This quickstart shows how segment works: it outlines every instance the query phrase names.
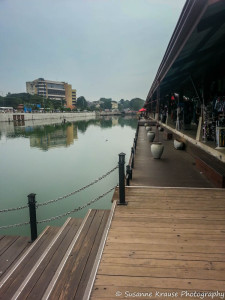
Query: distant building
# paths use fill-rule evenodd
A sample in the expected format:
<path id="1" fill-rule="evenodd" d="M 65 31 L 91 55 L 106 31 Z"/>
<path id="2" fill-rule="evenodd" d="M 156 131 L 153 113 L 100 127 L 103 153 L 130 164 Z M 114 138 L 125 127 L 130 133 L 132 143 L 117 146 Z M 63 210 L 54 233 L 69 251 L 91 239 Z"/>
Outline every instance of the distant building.
<path id="1" fill-rule="evenodd" d="M 76 96 L 76 91 L 77 90 L 72 90 L 72 85 L 65 82 L 61 82 L 55 81 L 46 80 L 43 78 L 39 78 L 35 80 L 30 82 L 26 82 L 26 89 L 27 93 L 34 95 L 38 95 L 54 100 L 58 100 L 60 101 L 65 100 L 66 102 L 66 106 L 72 108 L 73 104 L 73 92 L 75 91 L 75 98 Z"/>
<path id="2" fill-rule="evenodd" d="M 118 109 L 118 103 L 115 101 L 111 101 L 112 109 Z"/>
<path id="3" fill-rule="evenodd" d="M 76 89 L 72 89 L 72 105 L 75 106 L 76 106 L 77 97 L 76 93 Z"/>

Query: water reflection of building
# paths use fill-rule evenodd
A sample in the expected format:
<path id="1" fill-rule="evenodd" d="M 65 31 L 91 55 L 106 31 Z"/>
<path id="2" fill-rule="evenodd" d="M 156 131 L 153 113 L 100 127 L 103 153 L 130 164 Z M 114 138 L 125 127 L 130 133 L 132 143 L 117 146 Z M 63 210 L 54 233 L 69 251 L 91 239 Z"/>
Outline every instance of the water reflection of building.
<path id="1" fill-rule="evenodd" d="M 113 117 L 112 118 L 112 126 L 117 126 L 118 124 L 118 116 L 117 118 Z"/>
<path id="2" fill-rule="evenodd" d="M 33 147 L 39 148 L 45 150 L 47 150 L 51 148 L 63 147 L 67 147 L 73 144 L 75 139 L 76 141 L 78 138 L 78 133 L 77 128 L 78 127 L 73 124 L 70 125 L 65 127 L 59 127 L 56 129 L 52 131 L 48 131 L 46 130 L 43 134 L 39 135 L 34 135 L 30 137 L 30 146 Z"/>

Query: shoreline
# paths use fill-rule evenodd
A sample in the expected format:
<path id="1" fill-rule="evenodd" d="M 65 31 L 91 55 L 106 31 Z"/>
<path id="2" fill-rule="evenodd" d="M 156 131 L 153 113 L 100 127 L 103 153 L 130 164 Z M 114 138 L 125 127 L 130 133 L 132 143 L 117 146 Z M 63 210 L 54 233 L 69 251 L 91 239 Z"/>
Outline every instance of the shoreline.
<path id="1" fill-rule="evenodd" d="M 96 117 L 96 112 L 86 112 L 70 113 L 66 112 L 68 113 L 1 113 L 0 116 L 0 122 L 5 122 L 22 121 L 26 121 L 45 120 L 64 120 L 62 119 L 69 120 L 75 120 L 81 117 Z"/>

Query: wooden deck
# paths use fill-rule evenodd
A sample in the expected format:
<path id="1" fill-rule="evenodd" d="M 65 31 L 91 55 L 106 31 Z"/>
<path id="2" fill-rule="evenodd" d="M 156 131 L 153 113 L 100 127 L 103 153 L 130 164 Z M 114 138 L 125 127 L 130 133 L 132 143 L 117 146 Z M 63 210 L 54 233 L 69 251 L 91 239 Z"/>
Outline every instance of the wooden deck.
<path id="1" fill-rule="evenodd" d="M 42 299 L 72 299 L 81 300 L 85 292 L 88 293 L 86 287 L 94 265 L 96 262 L 96 256 L 99 250 L 99 246 L 102 240 L 103 236 L 110 212 L 109 210 L 90 210 L 83 220 L 69 218 L 61 228 L 48 227 L 28 249 L 21 250 L 21 255 L 17 255 L 17 259 L 11 259 L 10 266 L 6 269 L 5 265 L 7 265 L 5 261 L 1 261 L 0 266 L 4 266 L 4 272 L 0 279 L 0 299 L 4 300 L 13 299 L 33 299 L 37 300 Z M 5 255 L 11 254 L 11 252 L 5 251 Z M 4 254 L 0 258 L 5 258 Z"/>
<path id="2" fill-rule="evenodd" d="M 104 299 L 185 299 L 201 299 L 187 293 L 200 292 L 225 292 L 225 189 L 177 188 L 126 187 L 126 194 L 127 206 L 117 206 L 113 218 L 111 226 L 95 281 L 91 296 L 91 300 Z M 167 296 L 170 292 L 177 293 L 172 296 Z M 223 299 L 222 296 L 217 298 L 214 294 L 214 299 Z M 212 299 L 208 295 L 203 299 Z M 115 192 L 114 201 L 118 198 Z M 145 293 L 141 297 L 140 293 Z"/>
<path id="3" fill-rule="evenodd" d="M 30 245 L 28 237 L 10 236 L 0 236 L 0 279 L 16 261 L 20 258 Z"/>
<path id="4" fill-rule="evenodd" d="M 195 158 L 185 151 L 174 149 L 173 140 L 163 140 L 163 132 L 159 132 L 160 141 L 162 141 L 164 146 L 164 151 L 161 159 L 159 160 L 153 158 L 150 148 L 151 144 L 147 138 L 147 133 L 144 126 L 139 126 L 139 132 L 137 146 L 134 161 L 133 178 L 130 184 L 137 186 L 150 186 L 173 187 L 200 187 L 211 188 L 216 186 L 205 177 L 204 172 L 200 172 L 196 167 Z M 156 127 L 152 127 L 152 131 L 156 131 Z"/>

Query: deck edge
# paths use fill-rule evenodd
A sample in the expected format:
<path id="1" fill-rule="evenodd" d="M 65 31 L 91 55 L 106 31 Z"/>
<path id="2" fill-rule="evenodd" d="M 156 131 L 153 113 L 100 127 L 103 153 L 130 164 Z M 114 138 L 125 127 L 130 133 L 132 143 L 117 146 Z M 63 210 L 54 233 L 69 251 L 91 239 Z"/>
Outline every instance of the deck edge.
<path id="1" fill-rule="evenodd" d="M 116 200 L 113 201 L 113 202 L 109 216 L 104 230 L 96 257 L 90 275 L 82 300 L 89 300 L 91 295 L 92 290 L 95 280 L 97 272 L 101 259 L 108 234 L 112 221 L 113 216 L 115 211 L 116 204 Z"/>
<path id="2" fill-rule="evenodd" d="M 76 242 L 79 237 L 82 230 L 87 220 L 89 215 L 90 215 L 91 209 L 90 209 L 83 220 L 75 236 L 70 244 L 70 245 L 64 256 L 55 273 L 55 274 L 50 282 L 48 287 L 45 292 L 42 298 L 43 299 L 47 300 L 50 296 L 57 281 L 63 269 L 64 265 L 65 265 L 72 250 Z"/>

